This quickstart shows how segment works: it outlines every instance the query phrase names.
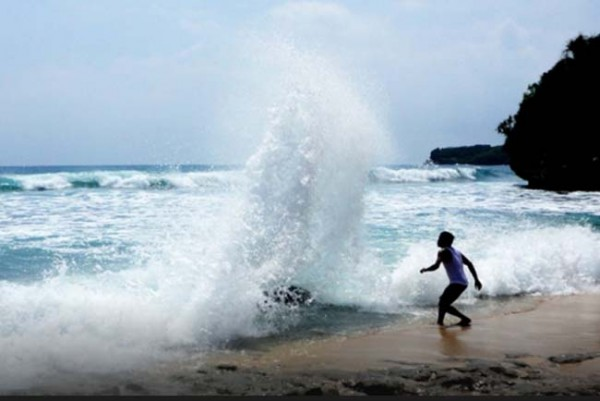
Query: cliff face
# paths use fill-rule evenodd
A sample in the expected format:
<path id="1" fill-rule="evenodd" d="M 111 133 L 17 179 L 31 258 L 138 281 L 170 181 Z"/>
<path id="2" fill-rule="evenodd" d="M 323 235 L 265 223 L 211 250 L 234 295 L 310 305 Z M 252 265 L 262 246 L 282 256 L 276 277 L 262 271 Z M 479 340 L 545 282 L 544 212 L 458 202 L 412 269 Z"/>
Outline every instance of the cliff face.
<path id="1" fill-rule="evenodd" d="M 561 59 L 548 71 L 544 73 L 538 83 L 530 85 L 524 95 L 517 112 L 499 124 L 497 130 L 506 136 L 504 150 L 508 154 L 510 166 L 517 175 L 528 181 L 530 187 L 535 188 L 555 190 L 600 190 L 600 148 L 597 144 L 600 137 L 600 36 L 586 37 L 580 35 L 568 43 Z"/>
<path id="2" fill-rule="evenodd" d="M 481 145 L 476 145 L 472 146 L 455 147 L 443 148 L 437 148 L 430 153 L 430 160 L 437 164 L 462 164 L 485 165 L 497 165 L 508 164 L 508 158 L 501 146 Z"/>

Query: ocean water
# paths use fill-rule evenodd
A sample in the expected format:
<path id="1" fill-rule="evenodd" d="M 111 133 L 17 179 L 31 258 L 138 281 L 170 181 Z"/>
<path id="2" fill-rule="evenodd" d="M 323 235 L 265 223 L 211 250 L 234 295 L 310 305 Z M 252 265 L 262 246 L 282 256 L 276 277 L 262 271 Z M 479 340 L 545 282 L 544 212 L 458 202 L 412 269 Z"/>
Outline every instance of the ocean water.
<path id="1" fill-rule="evenodd" d="M 531 191 L 505 166 L 379 165 L 375 157 L 388 141 L 380 116 L 351 81 L 321 59 L 282 52 L 287 69 L 271 107 L 262 142 L 243 165 L 0 167 L 0 392 L 29 388 L 76 374 L 113 374 L 261 338 L 289 338 L 343 332 L 434 317 L 437 299 L 447 282 L 443 269 L 422 276 L 418 270 L 435 262 L 437 234 L 444 229 L 456 234 L 455 246 L 473 261 L 484 287 L 480 293 L 470 287 L 457 303 L 471 312 L 526 295 L 570 294 L 600 290 L 600 193 Z M 315 301 L 306 307 L 291 307 L 271 302 L 263 293 L 281 285 L 298 285 L 310 291 Z"/>
<path id="2" fill-rule="evenodd" d="M 245 338 L 309 334 L 314 329 L 332 333 L 434 314 L 436 300 L 447 281 L 443 270 L 421 276 L 417 271 L 435 261 L 437 232 L 448 229 L 456 234 L 455 245 L 473 261 L 485 288 L 479 294 L 470 287 L 459 303 L 468 307 L 526 294 L 568 294 L 598 290 L 600 279 L 600 194 L 583 192 L 559 193 L 529 190 L 506 166 L 382 166 L 370 169 L 367 175 L 342 182 L 349 188 L 312 184 L 305 170 L 291 168 L 297 162 L 284 157 L 285 170 L 266 171 L 258 167 L 165 166 L 59 167 L 1 168 L 0 173 L 0 384 L 5 388 L 28 386 L 55 372 L 110 372 L 129 369 L 180 355 L 187 350 L 206 350 Z M 296 284 L 311 291 L 316 301 L 307 307 L 291 307 L 266 303 L 263 291 L 281 284 Z M 355 195 L 361 202 L 346 200 Z"/>

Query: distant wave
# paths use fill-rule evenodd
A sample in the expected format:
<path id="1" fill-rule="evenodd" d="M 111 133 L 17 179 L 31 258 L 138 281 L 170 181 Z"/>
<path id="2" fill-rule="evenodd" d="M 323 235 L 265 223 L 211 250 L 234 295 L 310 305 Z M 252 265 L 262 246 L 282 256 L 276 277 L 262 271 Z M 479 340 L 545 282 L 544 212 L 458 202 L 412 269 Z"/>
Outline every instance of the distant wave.
<path id="1" fill-rule="evenodd" d="M 411 183 L 447 181 L 453 181 L 468 180 L 473 181 L 478 178 L 478 168 L 474 167 L 428 167 L 420 168 L 418 167 L 394 169 L 385 167 L 380 167 L 373 169 L 370 173 L 370 179 L 372 182 L 385 183 Z"/>
<path id="2" fill-rule="evenodd" d="M 92 170 L 90 171 L 74 171 L 45 172 L 29 174 L 0 174 L 0 192 L 31 191 L 44 191 L 74 189 L 127 189 L 150 190 L 167 190 L 184 188 L 217 189 L 227 189 L 240 185 L 245 178 L 243 170 L 196 171 L 178 172 L 123 170 Z M 383 183 L 391 184 L 489 180 L 515 177 L 508 167 L 504 168 L 492 168 L 477 166 L 408 166 L 406 167 L 376 167 L 369 172 L 369 179 L 371 183 Z"/>
<path id="3" fill-rule="evenodd" d="M 423 166 L 377 167 L 370 171 L 369 178 L 372 183 L 385 183 L 389 184 L 412 183 L 422 183 L 464 181 L 516 180 L 519 179 L 508 166 L 484 166 L 462 165 L 448 166 L 427 165 Z"/>
<path id="4" fill-rule="evenodd" d="M 241 184 L 242 177 L 238 172 L 228 171 L 156 173 L 139 171 L 92 171 L 90 172 L 68 172 L 16 175 L 6 175 L 0 176 L 0 192 L 61 190 L 68 189 L 94 189 L 98 188 L 119 189 L 150 189 L 163 190 L 183 188 L 226 189 Z"/>

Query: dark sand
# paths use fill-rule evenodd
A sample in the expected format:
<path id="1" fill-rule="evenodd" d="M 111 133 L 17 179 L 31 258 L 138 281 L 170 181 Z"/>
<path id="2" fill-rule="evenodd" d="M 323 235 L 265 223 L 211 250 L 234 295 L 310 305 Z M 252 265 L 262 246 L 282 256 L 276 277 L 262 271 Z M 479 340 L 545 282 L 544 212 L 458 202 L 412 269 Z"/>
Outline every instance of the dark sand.
<path id="1" fill-rule="evenodd" d="M 246 349 L 223 351 L 157 367 L 151 371 L 133 373 L 110 378 L 66 381 L 60 385 L 22 391 L 17 394 L 102 394 L 141 395 L 146 394 L 219 395 L 376 395 L 600 395 L 600 293 L 537 299 L 527 310 L 490 316 L 475 316 L 470 328 L 452 327 L 441 329 L 433 324 L 416 324 L 386 328 L 348 336 L 339 336 L 274 344 L 255 345 Z"/>

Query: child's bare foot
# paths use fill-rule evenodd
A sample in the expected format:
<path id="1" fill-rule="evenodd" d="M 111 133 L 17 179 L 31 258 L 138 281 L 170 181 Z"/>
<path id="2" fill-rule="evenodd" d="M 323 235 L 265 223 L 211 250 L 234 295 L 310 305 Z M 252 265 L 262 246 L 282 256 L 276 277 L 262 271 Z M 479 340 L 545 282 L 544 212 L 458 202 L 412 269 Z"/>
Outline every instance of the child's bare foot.
<path id="1" fill-rule="evenodd" d="M 460 326 L 465 327 L 470 326 L 471 322 L 471 319 L 467 318 L 463 319 L 457 324 Z"/>

